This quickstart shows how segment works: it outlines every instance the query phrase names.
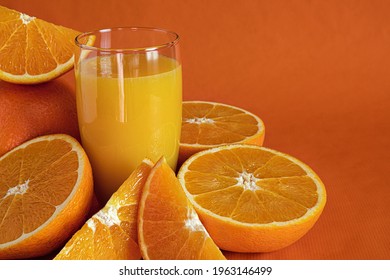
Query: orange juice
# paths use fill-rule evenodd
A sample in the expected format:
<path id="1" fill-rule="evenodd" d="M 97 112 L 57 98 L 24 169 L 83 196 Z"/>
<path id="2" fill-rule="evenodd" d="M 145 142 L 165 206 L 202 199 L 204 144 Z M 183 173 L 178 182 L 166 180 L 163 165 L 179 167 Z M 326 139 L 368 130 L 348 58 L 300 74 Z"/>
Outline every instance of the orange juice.
<path id="1" fill-rule="evenodd" d="M 163 154 L 171 167 L 175 170 L 178 155 L 181 125 L 181 112 L 182 90 L 181 67 L 176 60 L 152 52 L 148 54 L 113 54 L 89 58 L 81 61 L 76 69 L 77 99 L 79 125 L 82 138 L 82 143 L 92 164 L 96 194 L 101 201 L 107 201 L 111 195 L 140 163 L 146 156 L 156 162 Z"/>

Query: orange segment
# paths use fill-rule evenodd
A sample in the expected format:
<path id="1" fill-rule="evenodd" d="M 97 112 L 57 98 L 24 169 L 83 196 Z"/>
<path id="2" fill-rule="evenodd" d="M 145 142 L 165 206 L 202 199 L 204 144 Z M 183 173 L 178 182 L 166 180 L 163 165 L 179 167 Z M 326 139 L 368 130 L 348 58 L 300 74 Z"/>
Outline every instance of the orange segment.
<path id="1" fill-rule="evenodd" d="M 71 239 L 54 259 L 59 260 L 85 260 L 108 259 L 118 260 L 125 259 L 140 259 L 141 257 L 139 248 L 137 244 L 137 215 L 139 198 L 141 191 L 153 165 L 149 160 L 144 160 L 132 173 L 130 176 L 112 196 L 107 203 L 104 208 L 90 218 L 84 225 Z"/>
<path id="2" fill-rule="evenodd" d="M 243 109 L 229 105 L 220 103 L 201 101 L 185 101 L 183 104 L 182 128 L 180 145 L 179 164 L 195 153 L 206 149 L 228 144 L 237 143 L 247 143 L 259 145 L 263 144 L 265 131 L 263 122 L 259 117 Z"/>
<path id="3" fill-rule="evenodd" d="M 0 158 L 0 258 L 25 258 L 42 256 L 56 249 L 71 236 L 84 221 L 92 202 L 93 190 L 91 166 L 84 151 L 78 142 L 70 136 L 60 134 L 39 137 L 29 141 L 17 147 Z"/>
<path id="4" fill-rule="evenodd" d="M 32 84 L 39 83 L 51 80 L 70 70 L 73 66 L 74 56 L 74 39 L 80 32 L 64 27 L 52 24 L 16 11 L 0 6 L 0 79 L 13 83 L 24 84 Z"/>
<path id="5" fill-rule="evenodd" d="M 287 246 L 299 239 L 312 227 L 319 217 L 325 205 L 326 199 L 326 192 L 323 184 L 317 175 L 307 165 L 292 157 L 277 151 L 253 145 L 236 144 L 223 146 L 203 151 L 194 155 L 183 164 L 178 174 L 179 179 L 189 199 L 194 206 L 206 228 L 215 242 L 221 249 L 240 252 L 262 252 L 276 250 Z"/>
<path id="6" fill-rule="evenodd" d="M 200 221 L 194 209 L 185 194 L 181 186 L 174 173 L 167 164 L 163 157 L 153 168 L 150 174 L 143 190 L 139 208 L 138 228 L 139 234 L 139 243 L 142 255 L 144 259 L 221 259 L 225 259 L 223 255 L 210 237 Z"/>

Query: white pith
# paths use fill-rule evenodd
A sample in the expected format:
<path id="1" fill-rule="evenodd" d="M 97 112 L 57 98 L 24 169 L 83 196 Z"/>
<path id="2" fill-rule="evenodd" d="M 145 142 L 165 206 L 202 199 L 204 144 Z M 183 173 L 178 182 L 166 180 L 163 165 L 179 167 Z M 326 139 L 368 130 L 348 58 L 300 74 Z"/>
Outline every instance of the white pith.
<path id="1" fill-rule="evenodd" d="M 93 219 L 92 218 L 87 221 L 87 226 L 91 229 L 94 234 L 96 230 L 96 225 Z"/>
<path id="2" fill-rule="evenodd" d="M 26 14 L 21 13 L 20 16 L 21 21 L 22 19 L 23 24 L 27 25 L 28 24 L 36 18 L 34 17 L 32 17 Z"/>
<path id="3" fill-rule="evenodd" d="M 184 120 L 185 122 L 195 124 L 204 124 L 208 123 L 209 124 L 214 123 L 214 120 L 209 118 L 204 117 L 198 118 L 200 117 L 197 117 L 193 118 L 188 118 Z"/>
<path id="4" fill-rule="evenodd" d="M 191 231 L 193 232 L 200 231 L 205 232 L 205 229 L 200 220 L 197 214 L 193 208 L 191 206 L 188 210 L 187 214 L 187 218 L 185 221 L 185 227 Z"/>
<path id="5" fill-rule="evenodd" d="M 9 196 L 14 195 L 23 195 L 28 190 L 29 186 L 29 179 L 28 179 L 23 183 L 9 189 L 8 190 L 6 194 L 2 199 L 4 199 Z"/>
<path id="6" fill-rule="evenodd" d="M 247 173 L 245 170 L 244 172 L 240 173 L 238 177 L 236 178 L 237 180 L 238 185 L 243 187 L 245 191 L 246 190 L 255 191 L 260 189 L 260 187 L 256 184 L 259 179 L 256 177 L 251 173 Z"/>
<path id="7" fill-rule="evenodd" d="M 98 219 L 100 222 L 108 227 L 110 227 L 114 225 L 120 225 L 121 222 L 118 216 L 117 209 L 116 207 L 110 206 L 108 208 L 104 208 L 94 215 L 94 218 Z"/>

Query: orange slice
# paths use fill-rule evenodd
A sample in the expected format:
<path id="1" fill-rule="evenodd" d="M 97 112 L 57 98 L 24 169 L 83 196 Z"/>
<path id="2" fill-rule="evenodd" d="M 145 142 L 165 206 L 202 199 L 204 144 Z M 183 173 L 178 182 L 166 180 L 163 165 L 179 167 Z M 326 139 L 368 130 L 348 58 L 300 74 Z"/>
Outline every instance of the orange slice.
<path id="1" fill-rule="evenodd" d="M 138 222 L 139 245 L 143 259 L 166 259 L 170 260 L 183 259 L 225 259 L 223 255 L 213 241 L 201 223 L 194 209 L 188 200 L 181 186 L 174 173 L 162 157 L 153 168 L 145 184 L 139 205 Z"/>
<path id="2" fill-rule="evenodd" d="M 40 83 L 51 80 L 61 75 L 69 70 L 73 67 L 75 46 L 74 39 L 80 32 L 64 27 L 52 24 L 34 17 L 0 6 L 0 79 L 13 83 L 24 84 L 33 84 Z"/>
<path id="3" fill-rule="evenodd" d="M 85 224 L 71 239 L 55 258 L 57 260 L 93 260 L 102 259 L 109 260 L 140 259 L 141 257 L 137 241 L 137 214 L 139 197 L 142 189 L 153 165 L 150 160 L 144 160 L 132 173 L 130 176 L 112 196 L 107 203 L 104 208 L 91 217 Z"/>
<path id="4" fill-rule="evenodd" d="M 184 101 L 182 107 L 183 107 L 181 140 L 180 141 L 179 166 L 190 156 L 197 152 L 207 149 L 223 145 L 237 143 L 245 143 L 249 144 L 262 145 L 264 140 L 265 130 L 263 121 L 257 116 L 243 109 L 229 105 L 220 103 L 201 101 Z"/>
<path id="5" fill-rule="evenodd" d="M 291 244 L 303 236 L 315 223 L 321 214 L 326 202 L 326 193 L 325 188 L 319 177 L 306 165 L 293 157 L 277 151 L 253 145 L 238 144 L 219 147 L 203 151 L 193 156 L 184 163 L 178 173 L 178 177 L 189 199 L 194 206 L 201 220 L 215 242 L 221 249 L 238 252 L 264 252 L 278 250 Z"/>
<path id="6" fill-rule="evenodd" d="M 77 141 L 72 137 L 60 134 L 39 137 L 26 142 L 0 157 L 0 259 L 26 258 L 46 255 L 61 246 L 84 222 L 92 202 L 93 188 L 91 167 L 85 152 Z"/>

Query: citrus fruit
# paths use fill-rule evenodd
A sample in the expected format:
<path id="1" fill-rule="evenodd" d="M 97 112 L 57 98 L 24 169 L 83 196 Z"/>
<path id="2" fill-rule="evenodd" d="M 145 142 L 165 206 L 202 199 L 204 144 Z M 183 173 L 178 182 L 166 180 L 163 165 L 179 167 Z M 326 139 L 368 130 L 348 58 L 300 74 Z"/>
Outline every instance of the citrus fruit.
<path id="1" fill-rule="evenodd" d="M 0 259 L 28 258 L 46 255 L 61 246 L 84 222 L 92 201 L 93 189 L 91 166 L 83 149 L 75 139 L 67 135 L 58 134 L 39 137 L 26 142 L 0 157 Z"/>
<path id="2" fill-rule="evenodd" d="M 145 259 L 164 259 L 171 260 L 182 259 L 186 260 L 201 259 L 225 259 L 223 255 L 210 237 L 200 221 L 196 212 L 187 198 L 181 186 L 174 173 L 162 157 L 152 169 L 143 189 L 138 212 L 138 238 L 142 256 Z"/>
<path id="3" fill-rule="evenodd" d="M 277 250 L 287 246 L 298 240 L 312 227 L 319 217 L 324 207 L 326 200 L 326 193 L 325 188 L 319 177 L 306 165 L 293 157 L 277 151 L 254 145 L 236 144 L 223 146 L 199 152 L 188 159 L 182 166 L 178 173 L 178 177 L 188 198 L 194 206 L 201 220 L 215 242 L 221 249 L 237 252 L 265 252 Z"/>
<path id="4" fill-rule="evenodd" d="M 235 143 L 245 143 L 249 144 L 262 145 L 264 140 L 265 130 L 263 121 L 257 116 L 243 109 L 226 104 L 203 101 L 184 101 L 182 107 L 182 128 L 180 144 L 179 161 L 179 167 L 188 157 L 197 152 L 207 149 L 223 145 Z"/>
<path id="5" fill-rule="evenodd" d="M 50 134 L 68 134 L 79 140 L 79 131 L 77 117 L 75 95 L 69 88 L 59 81 L 56 80 L 48 83 L 32 86 L 12 84 L 0 81 L 0 156 L 26 141 L 39 136 Z"/>
<path id="6" fill-rule="evenodd" d="M 37 18 L 0 6 L 0 79 L 13 83 L 24 84 L 34 84 L 49 81 L 61 75 L 69 70 L 73 67 L 74 57 L 74 39 L 80 32 L 61 26 L 52 24 Z"/>
<path id="7" fill-rule="evenodd" d="M 141 190 L 153 166 L 152 162 L 148 160 L 144 160 L 132 173 L 130 176 L 111 197 L 104 208 L 91 217 L 79 231 L 75 233 L 71 239 L 55 258 L 57 260 L 83 260 L 110 259 L 114 260 L 129 259 L 140 259 L 141 257 L 139 248 L 137 244 L 137 219 L 138 203 Z"/>

